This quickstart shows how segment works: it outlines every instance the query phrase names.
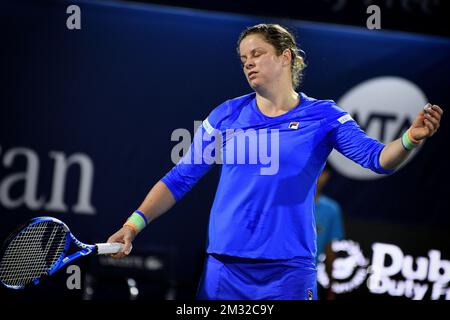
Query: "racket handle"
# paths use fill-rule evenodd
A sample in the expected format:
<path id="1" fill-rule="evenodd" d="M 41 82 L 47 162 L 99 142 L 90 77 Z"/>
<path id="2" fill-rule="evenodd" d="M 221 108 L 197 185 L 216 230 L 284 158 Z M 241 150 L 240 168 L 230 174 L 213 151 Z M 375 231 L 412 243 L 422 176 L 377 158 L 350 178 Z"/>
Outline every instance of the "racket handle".
<path id="1" fill-rule="evenodd" d="M 117 252 L 122 252 L 124 249 L 124 245 L 121 243 L 98 243 L 97 245 L 96 243 L 97 253 L 97 254 L 101 255 L 119 253 Z"/>

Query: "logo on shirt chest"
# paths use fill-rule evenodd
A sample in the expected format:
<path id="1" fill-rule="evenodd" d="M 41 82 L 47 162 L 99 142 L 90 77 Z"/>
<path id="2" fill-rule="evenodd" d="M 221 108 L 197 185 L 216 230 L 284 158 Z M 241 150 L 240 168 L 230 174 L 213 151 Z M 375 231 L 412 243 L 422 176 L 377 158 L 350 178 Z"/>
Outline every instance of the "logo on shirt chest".
<path id="1" fill-rule="evenodd" d="M 296 121 L 292 121 L 294 122 L 290 122 L 288 128 L 293 130 L 297 130 L 298 128 L 300 123 Z"/>

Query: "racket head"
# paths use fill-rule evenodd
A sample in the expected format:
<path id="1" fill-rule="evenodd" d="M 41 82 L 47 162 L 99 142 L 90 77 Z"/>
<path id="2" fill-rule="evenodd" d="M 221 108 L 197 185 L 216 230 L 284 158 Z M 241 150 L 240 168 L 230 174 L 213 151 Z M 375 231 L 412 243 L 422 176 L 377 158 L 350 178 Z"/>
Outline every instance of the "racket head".
<path id="1" fill-rule="evenodd" d="M 53 273 L 51 272 L 57 269 L 66 255 L 71 242 L 71 236 L 69 228 L 61 221 L 52 217 L 38 217 L 32 219 L 15 230 L 7 239 L 0 250 L 0 282 L 9 289 L 23 289 L 29 286 L 36 285 L 45 277 Z"/>

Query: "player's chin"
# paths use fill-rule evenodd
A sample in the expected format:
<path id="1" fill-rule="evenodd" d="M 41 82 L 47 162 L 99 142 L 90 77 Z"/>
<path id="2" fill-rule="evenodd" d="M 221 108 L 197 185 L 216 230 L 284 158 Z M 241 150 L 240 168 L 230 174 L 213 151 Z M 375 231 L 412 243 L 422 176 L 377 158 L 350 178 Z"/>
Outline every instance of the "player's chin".
<path id="1" fill-rule="evenodd" d="M 250 86 L 253 90 L 257 90 L 257 89 L 261 88 L 261 85 L 259 81 L 257 80 L 248 80 L 248 82 Z"/>

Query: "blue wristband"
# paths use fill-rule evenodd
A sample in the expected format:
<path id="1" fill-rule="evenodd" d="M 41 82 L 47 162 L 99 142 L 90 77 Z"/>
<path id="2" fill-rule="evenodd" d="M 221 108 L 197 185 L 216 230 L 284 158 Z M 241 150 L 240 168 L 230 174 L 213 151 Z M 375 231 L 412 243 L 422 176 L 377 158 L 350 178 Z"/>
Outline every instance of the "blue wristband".
<path id="1" fill-rule="evenodd" d="M 142 212 L 138 210 L 133 211 L 138 214 L 144 219 L 145 223 L 146 226 L 148 223 L 147 217 Z"/>

